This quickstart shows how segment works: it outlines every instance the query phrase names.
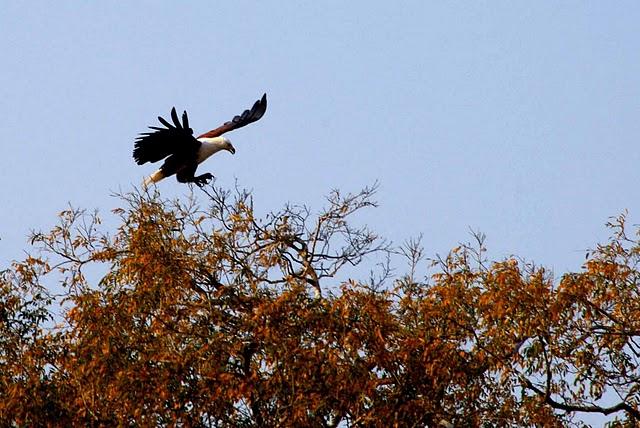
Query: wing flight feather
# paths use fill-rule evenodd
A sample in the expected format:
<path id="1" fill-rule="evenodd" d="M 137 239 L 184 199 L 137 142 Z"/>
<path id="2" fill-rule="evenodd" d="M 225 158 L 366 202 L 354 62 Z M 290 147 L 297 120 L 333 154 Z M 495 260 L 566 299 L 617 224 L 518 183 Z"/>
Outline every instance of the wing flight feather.
<path id="1" fill-rule="evenodd" d="M 137 138 L 134 144 L 133 156 L 136 162 L 141 165 L 147 162 L 156 162 L 165 158 L 173 154 L 183 154 L 196 153 L 201 143 L 193 137 L 193 130 L 188 127 L 188 120 L 186 111 L 183 114 L 183 125 L 178 120 L 178 116 L 174 107 L 171 112 L 171 117 L 175 125 L 173 125 L 163 118 L 158 116 L 158 119 L 164 128 L 153 126 L 148 127 L 154 132 L 141 133 Z"/>
<path id="2" fill-rule="evenodd" d="M 197 138 L 211 138 L 223 135 L 225 133 L 245 126 L 258 120 L 263 117 L 267 107 L 267 98 L 265 93 L 260 100 L 256 101 L 251 108 L 246 110 L 239 115 L 237 115 L 230 121 L 226 122 L 219 127 L 201 135 Z"/>
<path id="3" fill-rule="evenodd" d="M 173 121 L 176 128 L 178 129 L 182 129 L 182 126 L 179 120 L 174 106 L 171 111 L 171 117 Z"/>

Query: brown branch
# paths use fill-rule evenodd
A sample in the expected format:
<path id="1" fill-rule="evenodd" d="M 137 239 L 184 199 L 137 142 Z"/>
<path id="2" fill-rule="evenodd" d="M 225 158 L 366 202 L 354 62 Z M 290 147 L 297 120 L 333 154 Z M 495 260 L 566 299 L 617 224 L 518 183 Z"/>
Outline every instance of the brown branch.
<path id="1" fill-rule="evenodd" d="M 525 382 L 525 387 L 533 391 L 544 398 L 544 402 L 550 405 L 552 408 L 569 412 L 600 413 L 606 415 L 624 410 L 636 420 L 640 420 L 640 411 L 628 404 L 624 402 L 619 403 L 613 406 L 607 407 L 591 405 L 579 405 L 562 403 L 555 400 L 551 397 L 550 391 L 544 391 L 533 384 L 529 379 L 522 377 L 521 380 Z"/>

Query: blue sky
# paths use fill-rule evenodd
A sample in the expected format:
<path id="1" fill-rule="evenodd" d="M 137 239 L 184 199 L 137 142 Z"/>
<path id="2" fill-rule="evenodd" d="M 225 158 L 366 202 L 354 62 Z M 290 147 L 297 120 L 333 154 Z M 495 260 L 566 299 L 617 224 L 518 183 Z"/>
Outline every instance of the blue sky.
<path id="1" fill-rule="evenodd" d="M 640 104 L 639 3 L 633 2 L 403 2 L 168 2 L 3 2 L 0 8 L 0 113 L 4 121 L 0 130 L 2 185 L 0 189 L 0 266 L 22 256 L 29 229 L 48 229 L 67 204 L 102 211 L 109 225 L 109 210 L 119 204 L 109 193 L 129 189 L 156 168 L 136 166 L 130 156 L 134 137 L 175 106 L 188 111 L 195 132 L 205 132 L 240 112 L 266 91 L 270 109 L 261 121 L 230 135 L 238 153 L 216 155 L 199 168 L 217 175 L 219 185 L 253 188 L 259 213 L 280 208 L 285 202 L 305 203 L 318 210 L 331 187 L 353 192 L 378 180 L 380 208 L 367 213 L 360 219 L 397 244 L 422 232 L 426 254 L 443 253 L 469 237 L 469 227 L 485 233 L 492 258 L 515 254 L 561 272 L 580 268 L 586 248 L 607 237 L 606 219 L 628 208 L 631 221 L 638 218 Z M 172 179 L 160 183 L 163 196 L 180 196 L 188 191 Z"/>

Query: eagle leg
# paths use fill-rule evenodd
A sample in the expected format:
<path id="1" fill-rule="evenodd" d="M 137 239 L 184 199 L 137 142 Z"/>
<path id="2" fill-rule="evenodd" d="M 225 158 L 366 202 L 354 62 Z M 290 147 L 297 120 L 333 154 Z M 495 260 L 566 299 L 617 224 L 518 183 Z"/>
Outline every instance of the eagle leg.
<path id="1" fill-rule="evenodd" d="M 193 181 L 197 186 L 202 187 L 207 184 L 212 180 L 214 176 L 210 173 L 207 173 L 194 177 Z"/>

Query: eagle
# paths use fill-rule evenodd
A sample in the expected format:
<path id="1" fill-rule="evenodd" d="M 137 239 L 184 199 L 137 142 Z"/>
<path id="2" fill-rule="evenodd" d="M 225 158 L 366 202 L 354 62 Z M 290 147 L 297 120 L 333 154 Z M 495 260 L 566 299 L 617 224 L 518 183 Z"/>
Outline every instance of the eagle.
<path id="1" fill-rule="evenodd" d="M 160 168 L 143 181 L 144 186 L 157 182 L 175 174 L 178 182 L 183 183 L 194 183 L 200 187 L 208 183 L 214 176 L 209 173 L 195 175 L 198 165 L 215 153 L 225 149 L 235 155 L 235 149 L 230 140 L 222 135 L 228 132 L 245 126 L 262 118 L 267 108 L 266 92 L 253 106 L 224 124 L 197 137 L 193 137 L 193 131 L 190 127 L 187 112 L 183 111 L 181 124 L 174 106 L 171 111 L 172 124 L 159 115 L 158 120 L 164 127 L 150 126 L 151 132 L 141 133 L 134 142 L 133 158 L 138 165 L 142 165 L 148 162 L 154 163 L 164 159 L 164 162 Z"/>

